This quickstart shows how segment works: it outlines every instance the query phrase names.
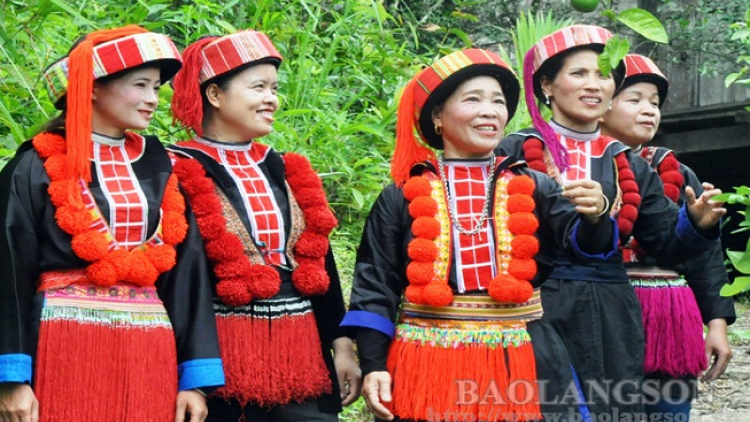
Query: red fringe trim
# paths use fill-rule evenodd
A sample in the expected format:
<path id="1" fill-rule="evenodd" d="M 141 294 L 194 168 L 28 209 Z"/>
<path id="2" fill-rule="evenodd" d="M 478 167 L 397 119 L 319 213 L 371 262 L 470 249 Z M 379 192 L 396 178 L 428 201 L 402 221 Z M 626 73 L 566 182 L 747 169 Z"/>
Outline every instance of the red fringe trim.
<path id="1" fill-rule="evenodd" d="M 289 403 L 293 401 L 300 402 L 332 391 L 331 379 L 322 355 L 322 349 L 314 316 L 311 312 L 303 315 L 289 316 L 278 318 L 254 318 L 242 315 L 217 315 L 217 325 L 221 355 L 226 376 L 226 385 L 213 393 L 216 397 L 237 399 L 243 407 L 248 404 L 269 407 Z"/>
<path id="2" fill-rule="evenodd" d="M 40 328 L 34 389 L 40 406 L 40 420 L 47 422 L 64 422 L 92 420 L 162 422 L 173 421 L 175 416 L 176 391 L 178 387 L 176 349 L 173 330 L 163 327 L 121 327 L 114 329 L 110 326 L 59 319 L 41 322 Z"/>

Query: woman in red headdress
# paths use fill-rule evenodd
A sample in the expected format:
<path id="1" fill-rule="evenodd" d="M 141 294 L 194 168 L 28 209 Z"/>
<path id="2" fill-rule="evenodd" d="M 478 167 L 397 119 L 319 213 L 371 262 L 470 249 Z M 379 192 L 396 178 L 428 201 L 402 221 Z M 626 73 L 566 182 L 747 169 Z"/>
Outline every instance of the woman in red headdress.
<path id="1" fill-rule="evenodd" d="M 0 419 L 11 421 L 191 421 L 202 421 L 206 415 L 205 397 L 199 389 L 223 385 L 223 374 L 211 304 L 210 287 L 196 222 L 180 191 L 167 154 L 156 137 L 139 135 L 130 131 L 147 129 L 157 106 L 159 87 L 173 76 L 181 66 L 180 54 L 169 38 L 133 25 L 123 28 L 92 32 L 75 45 L 68 56 L 54 63 L 44 74 L 50 96 L 62 114 L 29 142 L 23 144 L 0 174 L 0 252 Z"/>
<path id="2" fill-rule="evenodd" d="M 212 271 L 215 316 L 228 383 L 209 397 L 209 421 L 277 420 L 336 421 L 342 406 L 353 402 L 359 394 L 360 372 L 354 359 L 353 344 L 338 326 L 346 310 L 328 236 L 338 223 L 329 206 L 320 179 L 304 156 L 292 153 L 281 154 L 257 140 L 271 132 L 278 101 L 278 67 L 283 59 L 266 34 L 248 30 L 220 37 L 204 37 L 184 50 L 185 65 L 174 79 L 173 111 L 176 118 L 197 135 L 192 141 L 180 142 L 171 148 L 176 158 L 175 171 L 194 209 Z"/>
<path id="3" fill-rule="evenodd" d="M 530 168 L 550 175 L 566 187 L 566 195 L 575 193 L 567 188 L 571 182 L 595 181 L 601 184 L 609 215 L 616 220 L 619 233 L 615 241 L 623 244 L 633 235 L 643 247 L 662 259 L 676 259 L 716 245 L 719 234 L 716 224 L 725 211 L 721 203 L 709 203 L 709 198 L 721 192 L 710 187 L 699 199 L 691 189 L 687 193 L 686 207 L 681 210 L 665 198 L 661 181 L 643 160 L 632 155 L 626 145 L 601 134 L 598 122 L 608 109 L 615 89 L 617 74 L 604 76 L 598 67 L 598 57 L 612 33 L 598 26 L 574 25 L 557 31 L 539 41 L 527 54 L 524 61 L 524 79 L 526 102 L 535 127 L 506 137 L 500 144 L 499 152 L 526 159 Z M 619 249 L 599 263 L 592 264 L 570 259 L 561 249 L 543 258 L 555 266 L 541 287 L 545 317 L 560 333 L 582 382 L 592 413 L 598 417 L 611 418 L 627 413 L 631 418 L 644 408 L 639 388 L 643 377 L 643 335 L 639 303 L 628 281 Z M 552 120 L 548 123 L 542 119 L 535 97 L 552 110 Z"/>
<path id="4" fill-rule="evenodd" d="M 633 239 L 623 248 L 627 273 L 641 303 L 645 338 L 645 377 L 655 395 L 647 398 L 646 411 L 648 415 L 670 415 L 675 418 L 689 419 L 690 403 L 696 391 L 696 379 L 708 366 L 707 358 L 715 357 L 712 367 L 701 377 L 704 382 L 715 380 L 724 372 L 732 355 L 727 338 L 727 325 L 733 323 L 736 317 L 732 297 L 720 297 L 720 288 L 728 282 L 721 245 L 717 244 L 699 256 L 670 266 L 663 266 L 646 254 Z M 652 60 L 642 55 L 630 54 L 623 61 L 624 76 L 614 95 L 611 109 L 605 114 L 601 124 L 603 133 L 621 141 L 647 161 L 658 174 L 664 185 L 665 195 L 680 206 L 686 201 L 684 186 L 690 186 L 699 194 L 703 188 L 695 173 L 688 167 L 678 161 L 673 151 L 664 147 L 644 146 L 655 137 L 661 118 L 661 109 L 666 99 L 669 82 Z M 703 323 L 709 327 L 704 343 Z"/>
<path id="5" fill-rule="evenodd" d="M 560 187 L 551 178 L 528 169 L 521 161 L 494 154 L 506 124 L 516 110 L 520 88 L 516 76 L 496 53 L 472 48 L 449 54 L 417 74 L 405 88 L 399 104 L 395 151 L 390 170 L 395 181 L 380 194 L 369 215 L 358 254 L 349 311 L 342 324 L 356 333 L 360 362 L 364 373 L 363 396 L 378 420 L 482 421 L 583 420 L 587 417 L 563 343 L 550 325 L 540 319 L 543 313 L 538 288 L 546 263 L 537 261 L 540 250 L 563 248 L 572 259 L 595 262 L 613 249 L 614 226 L 609 218 L 600 218 L 606 210 L 598 183 L 592 182 L 575 198 L 562 198 Z"/>

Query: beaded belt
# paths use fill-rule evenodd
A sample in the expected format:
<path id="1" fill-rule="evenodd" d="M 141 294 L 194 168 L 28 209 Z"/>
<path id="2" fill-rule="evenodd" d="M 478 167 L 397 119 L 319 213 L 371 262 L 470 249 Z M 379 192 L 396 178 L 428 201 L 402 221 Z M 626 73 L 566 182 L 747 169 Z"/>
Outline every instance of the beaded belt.
<path id="1" fill-rule="evenodd" d="M 651 288 L 662 287 L 682 287 L 687 285 L 686 280 L 675 271 L 654 266 L 639 266 L 637 267 L 627 268 L 627 273 L 630 283 L 635 287 L 647 287 Z"/>
<path id="2" fill-rule="evenodd" d="M 486 295 L 455 295 L 452 304 L 445 306 L 434 306 L 410 303 L 405 298 L 402 304 L 402 313 L 405 317 L 450 319 L 461 320 L 491 320 L 504 321 L 521 320 L 525 321 L 538 319 L 542 317 L 543 313 L 539 289 L 535 289 L 528 302 L 520 304 L 498 302 Z"/>

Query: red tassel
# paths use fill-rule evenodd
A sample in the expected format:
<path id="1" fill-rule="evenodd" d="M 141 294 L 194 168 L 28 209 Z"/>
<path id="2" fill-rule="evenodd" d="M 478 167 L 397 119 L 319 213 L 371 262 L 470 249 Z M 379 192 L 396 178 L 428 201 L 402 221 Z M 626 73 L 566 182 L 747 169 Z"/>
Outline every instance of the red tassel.
<path id="1" fill-rule="evenodd" d="M 203 65 L 202 55 L 202 51 L 205 45 L 217 39 L 219 37 L 212 36 L 200 39 L 187 47 L 182 54 L 183 60 L 183 66 L 180 71 L 176 74 L 172 82 L 174 90 L 172 98 L 172 110 L 174 118 L 200 136 L 202 136 L 203 104 L 201 93 L 199 76 Z"/>
<path id="2" fill-rule="evenodd" d="M 408 179 L 411 168 L 418 163 L 436 157 L 431 149 L 421 144 L 414 135 L 415 127 L 415 112 L 414 91 L 418 88 L 416 75 L 406 86 L 403 91 L 400 99 L 397 115 L 396 138 L 396 144 L 393 157 L 391 163 L 391 175 L 393 179 L 398 186 L 402 186 Z"/>

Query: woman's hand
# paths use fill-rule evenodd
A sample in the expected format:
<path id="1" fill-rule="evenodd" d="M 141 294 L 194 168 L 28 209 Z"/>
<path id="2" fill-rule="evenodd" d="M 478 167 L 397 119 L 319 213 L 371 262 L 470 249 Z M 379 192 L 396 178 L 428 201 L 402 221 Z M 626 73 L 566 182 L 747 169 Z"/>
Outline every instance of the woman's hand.
<path id="1" fill-rule="evenodd" d="M 596 222 L 604 216 L 609 209 L 608 201 L 603 194 L 600 183 L 595 181 L 586 179 L 587 180 L 579 180 L 566 183 L 563 187 L 562 196 L 569 199 L 570 202 L 575 205 L 575 210 L 587 217 L 590 222 Z"/>
<path id="2" fill-rule="evenodd" d="M 39 404 L 30 385 L 23 383 L 0 383 L 0 422 L 39 422 Z"/>
<path id="3" fill-rule="evenodd" d="M 376 371 L 370 373 L 365 376 L 363 384 L 362 393 L 369 410 L 378 418 L 388 420 L 393 420 L 394 416 L 382 402 L 390 403 L 392 399 L 391 392 L 391 388 L 392 380 L 390 374 L 386 371 Z"/>
<path id="4" fill-rule="evenodd" d="M 697 199 L 694 190 L 689 185 L 685 189 L 688 213 L 691 220 L 699 229 L 707 229 L 713 226 L 719 222 L 722 216 L 727 212 L 723 202 L 712 202 L 711 198 L 722 193 L 721 189 L 716 189 L 712 184 L 703 182 L 702 186 L 704 190 L 703 194 Z"/>
<path id="5" fill-rule="evenodd" d="M 355 401 L 359 396 L 362 385 L 362 376 L 361 371 L 356 361 L 353 343 L 348 337 L 342 337 L 333 341 L 334 361 L 342 402 L 342 406 L 347 406 Z"/>
<path id="6" fill-rule="evenodd" d="M 197 390 L 187 390 L 178 392 L 176 408 L 175 422 L 202 422 L 206 419 L 208 412 L 206 401 L 206 397 L 202 393 Z"/>
<path id="7" fill-rule="evenodd" d="M 710 367 L 701 378 L 701 382 L 709 382 L 717 379 L 724 374 L 733 355 L 727 336 L 727 324 L 725 318 L 716 318 L 708 322 L 708 333 L 705 340 L 705 346 L 706 354 Z"/>

